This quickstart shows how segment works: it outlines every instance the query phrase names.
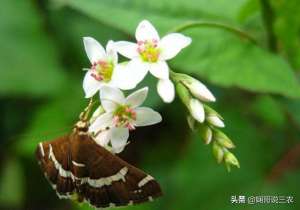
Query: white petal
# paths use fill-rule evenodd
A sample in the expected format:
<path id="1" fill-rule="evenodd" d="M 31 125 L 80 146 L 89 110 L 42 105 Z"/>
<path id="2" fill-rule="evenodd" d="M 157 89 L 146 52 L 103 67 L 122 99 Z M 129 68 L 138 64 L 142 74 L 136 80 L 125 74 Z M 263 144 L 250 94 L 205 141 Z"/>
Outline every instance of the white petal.
<path id="1" fill-rule="evenodd" d="M 93 132 L 96 133 L 111 126 L 112 125 L 113 115 L 112 113 L 105 113 L 101 115 L 89 126 L 89 132 Z"/>
<path id="2" fill-rule="evenodd" d="M 85 50 L 89 59 L 92 64 L 104 58 L 105 56 L 105 51 L 101 44 L 93 38 L 91 37 L 84 37 L 83 39 Z"/>
<path id="3" fill-rule="evenodd" d="M 154 76 L 160 79 L 169 79 L 169 69 L 167 63 L 164 61 L 159 61 L 155 63 L 151 63 L 150 66 L 150 73 Z"/>
<path id="4" fill-rule="evenodd" d="M 135 122 L 133 123 L 137 126 L 146 126 L 156 124 L 162 121 L 162 119 L 161 115 L 157 112 L 151 109 L 152 108 L 144 107 L 139 107 L 135 109 L 137 118 Z"/>
<path id="5" fill-rule="evenodd" d="M 182 49 L 188 46 L 191 42 L 192 41 L 190 37 L 185 36 L 179 33 L 171 33 L 162 38 L 160 42 L 159 41 L 159 46 L 161 50 L 161 52 L 160 59 L 165 60 L 171 59 L 172 58 L 178 54 L 181 50 Z"/>
<path id="6" fill-rule="evenodd" d="M 203 101 L 212 102 L 216 101 L 215 97 L 214 96 L 210 91 L 204 84 L 197 80 L 193 78 L 192 78 L 188 81 L 183 81 L 183 82 L 189 89 L 194 96 Z"/>
<path id="7" fill-rule="evenodd" d="M 144 20 L 140 22 L 136 30 L 135 37 L 136 35 L 136 40 L 139 41 L 152 40 L 154 39 L 158 41 L 160 39 L 158 33 L 154 27 L 149 21 L 145 20 Z"/>
<path id="8" fill-rule="evenodd" d="M 126 99 L 125 103 L 131 107 L 131 108 L 135 108 L 141 105 L 145 100 L 147 96 L 148 92 L 148 87 L 144 87 L 144 88 L 138 90 L 130 94 Z"/>
<path id="9" fill-rule="evenodd" d="M 101 115 L 105 112 L 105 111 L 102 106 L 99 106 L 94 112 L 90 118 L 90 123 L 92 123 Z"/>
<path id="10" fill-rule="evenodd" d="M 199 122 L 201 123 L 204 122 L 205 116 L 204 108 L 202 103 L 199 100 L 195 99 L 191 99 L 189 104 L 189 108 L 192 116 Z"/>
<path id="11" fill-rule="evenodd" d="M 100 98 L 101 104 L 103 107 L 105 111 L 110 112 L 114 111 L 118 105 L 122 104 L 125 102 L 125 98 L 122 92 L 122 91 L 117 88 L 107 86 L 103 86 L 100 91 Z"/>
<path id="12" fill-rule="evenodd" d="M 93 77 L 91 75 L 92 72 L 90 71 L 88 71 L 85 75 L 83 82 L 83 88 L 85 93 L 85 97 L 88 98 L 92 97 L 102 86 L 103 84 L 102 82 L 98 81 Z"/>
<path id="13" fill-rule="evenodd" d="M 138 46 L 136 43 L 134 43 L 126 41 L 117 41 L 119 42 L 115 42 L 115 47 L 118 52 L 122 55 L 128 58 L 132 59 L 139 56 L 139 54 L 137 50 Z"/>
<path id="14" fill-rule="evenodd" d="M 118 64 L 118 57 L 117 52 L 115 48 L 115 43 L 111 40 L 109 41 L 108 42 L 106 46 L 106 54 L 109 60 L 110 58 L 116 66 L 117 62 Z"/>
<path id="15" fill-rule="evenodd" d="M 129 137 L 129 130 L 126 128 L 119 128 L 113 127 L 112 130 L 111 142 L 113 149 L 114 153 L 118 153 L 122 151 L 126 145 Z"/>
<path id="16" fill-rule="evenodd" d="M 105 130 L 99 133 L 95 138 L 96 143 L 103 147 L 106 147 L 108 145 L 109 141 L 111 138 L 111 130 L 109 129 L 107 130 Z"/>
<path id="17" fill-rule="evenodd" d="M 134 89 L 138 83 L 138 82 L 134 76 L 132 76 L 133 74 L 132 70 L 127 67 L 127 65 L 119 64 L 117 64 L 114 68 L 112 77 L 110 82 L 112 86 L 118 87 L 119 88 L 123 90 L 127 90 Z"/>
<path id="18" fill-rule="evenodd" d="M 168 79 L 164 80 L 159 80 L 157 85 L 157 89 L 158 93 L 162 99 L 165 103 L 170 103 L 174 100 L 175 96 L 175 89 L 173 83 Z"/>
<path id="19" fill-rule="evenodd" d="M 132 78 L 137 84 L 142 81 L 148 72 L 150 67 L 149 68 L 149 64 L 145 62 L 142 62 L 140 58 L 137 58 L 132 60 L 127 64 L 126 68 L 128 68 L 127 71 L 128 77 L 132 77 Z"/>
<path id="20" fill-rule="evenodd" d="M 207 119 L 208 122 L 217 127 L 225 127 L 225 125 L 223 121 L 217 116 L 208 116 Z"/>

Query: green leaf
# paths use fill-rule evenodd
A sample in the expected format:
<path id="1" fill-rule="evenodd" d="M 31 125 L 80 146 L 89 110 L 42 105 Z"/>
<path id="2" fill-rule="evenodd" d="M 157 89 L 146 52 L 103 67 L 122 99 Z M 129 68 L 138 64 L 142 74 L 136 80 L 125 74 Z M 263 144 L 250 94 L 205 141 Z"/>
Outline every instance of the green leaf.
<path id="1" fill-rule="evenodd" d="M 234 35 L 219 29 L 212 29 L 203 28 L 199 29 L 194 29 L 186 33 L 193 38 L 193 44 L 178 55 L 171 64 L 176 68 L 180 69 L 185 72 L 192 73 L 206 79 L 215 84 L 225 87 L 239 87 L 250 91 L 274 93 L 290 97 L 300 97 L 300 87 L 299 83 L 295 77 L 291 68 L 283 59 L 276 55 L 270 53 L 265 50 Z M 169 14 L 167 10 L 163 13 L 158 12 L 164 8 L 161 8 L 157 5 L 144 7 L 146 12 L 141 13 L 141 5 L 133 1 L 133 3 L 125 1 L 126 7 L 121 7 L 121 4 L 117 5 L 113 5 L 107 1 L 100 2 L 93 0 L 87 1 L 81 0 L 71 0 L 66 3 L 71 7 L 114 28 L 120 29 L 122 32 L 133 34 L 138 23 L 143 19 L 149 19 L 158 28 L 160 32 L 166 32 L 170 29 L 191 19 L 188 15 L 176 16 Z M 173 4 L 179 4 L 177 1 Z"/>
<path id="2" fill-rule="evenodd" d="M 0 55 L 1 59 L 0 68 L 0 76 L 1 80 L 0 87 L 0 95 L 12 95 L 21 94 L 38 96 L 45 95 L 49 95 L 57 92 L 64 79 L 64 74 L 58 61 L 58 57 L 51 39 L 49 38 L 43 25 L 42 18 L 34 6 L 33 2 L 29 1 L 15 1 L 5 0 L 1 2 L 0 15 L 0 44 L 1 48 Z"/>
<path id="3" fill-rule="evenodd" d="M 263 49 L 253 44 L 244 41 L 231 34 L 225 33 L 221 34 L 218 30 L 203 29 L 196 32 L 194 28 L 194 33 L 187 33 L 194 37 L 194 45 L 190 46 L 186 53 L 182 53 L 174 63 L 175 66 L 186 71 L 186 72 L 193 73 L 207 79 L 216 84 L 226 87 L 235 86 L 255 92 L 272 93 L 279 94 L 290 97 L 300 97 L 300 85 L 288 63 L 277 55 L 270 53 Z"/>
<path id="4" fill-rule="evenodd" d="M 253 111 L 258 117 L 264 121 L 264 123 L 268 124 L 271 126 L 278 128 L 283 128 L 286 123 L 285 115 L 284 110 L 280 103 L 273 98 L 269 96 L 262 96 L 257 98 L 254 102 L 252 106 Z"/>
<path id="5" fill-rule="evenodd" d="M 300 26 L 300 15 L 299 0 L 290 0 L 288 1 L 271 1 L 274 11 L 276 17 L 274 25 L 274 31 L 280 43 L 280 50 L 285 54 L 287 58 L 292 64 L 295 68 L 299 70 L 300 66 L 300 40 L 299 36 Z"/>

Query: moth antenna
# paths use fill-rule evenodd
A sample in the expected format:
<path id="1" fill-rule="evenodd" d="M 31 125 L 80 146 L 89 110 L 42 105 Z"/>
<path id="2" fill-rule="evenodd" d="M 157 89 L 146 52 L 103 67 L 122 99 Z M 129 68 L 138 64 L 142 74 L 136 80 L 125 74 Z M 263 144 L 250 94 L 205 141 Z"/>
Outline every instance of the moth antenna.
<path id="1" fill-rule="evenodd" d="M 88 105 L 84 110 L 84 111 L 80 113 L 79 117 L 80 121 L 87 121 L 88 119 L 93 106 L 95 103 L 93 100 L 93 98 L 91 98 Z"/>
<path id="2" fill-rule="evenodd" d="M 89 121 L 88 121 L 90 113 L 92 110 L 92 108 L 95 103 L 93 100 L 93 98 L 91 98 L 88 105 L 84 110 L 84 111 L 80 113 L 79 117 L 79 121 L 75 124 L 73 131 L 74 132 L 80 131 L 83 132 L 87 132 L 89 125 Z"/>

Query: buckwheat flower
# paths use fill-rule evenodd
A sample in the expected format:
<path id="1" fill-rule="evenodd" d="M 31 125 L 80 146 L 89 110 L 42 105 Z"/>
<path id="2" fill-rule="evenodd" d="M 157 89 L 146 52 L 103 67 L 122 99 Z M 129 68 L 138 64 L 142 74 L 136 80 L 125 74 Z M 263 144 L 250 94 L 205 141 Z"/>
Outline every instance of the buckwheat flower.
<path id="1" fill-rule="evenodd" d="M 106 46 L 106 51 L 102 46 L 102 45 L 93 38 L 89 37 L 84 37 L 83 40 L 86 53 L 91 63 L 91 67 L 88 70 L 84 78 L 83 83 L 83 87 L 85 94 L 86 98 L 92 97 L 103 85 L 117 87 L 125 90 L 135 88 L 136 85 L 130 76 L 124 75 L 124 71 L 125 66 L 118 63 L 118 56 L 116 51 L 114 48 L 114 41 L 109 41 Z"/>
<path id="2" fill-rule="evenodd" d="M 100 94 L 100 101 L 105 113 L 101 115 L 94 121 L 89 128 L 89 132 L 96 134 L 96 142 L 100 145 L 107 148 L 111 147 L 110 150 L 114 153 L 118 153 L 122 151 L 126 146 L 129 135 L 129 131 L 134 130 L 139 126 L 146 126 L 155 124 L 160 122 L 162 119 L 161 115 L 157 112 L 147 107 L 139 107 L 144 101 L 147 97 L 148 89 L 147 87 L 140 89 L 134 92 L 125 98 L 123 94 L 119 89 L 106 86 L 101 89 Z"/>
<path id="3" fill-rule="evenodd" d="M 183 35 L 179 33 L 171 33 L 165 36 L 161 40 L 158 33 L 151 23 L 146 20 L 142 20 L 139 24 L 136 30 L 135 35 L 137 43 L 122 41 L 116 42 L 116 50 L 122 55 L 132 60 L 128 64 L 127 68 L 128 74 L 133 76 L 139 83 L 146 75 L 149 70 L 151 74 L 159 79 L 157 86 L 158 92 L 161 97 L 163 101 L 168 103 L 173 101 L 175 94 L 174 86 L 169 79 L 169 69 L 168 65 L 166 61 L 174 57 L 184 48 L 188 46 L 191 42 L 191 38 Z"/>

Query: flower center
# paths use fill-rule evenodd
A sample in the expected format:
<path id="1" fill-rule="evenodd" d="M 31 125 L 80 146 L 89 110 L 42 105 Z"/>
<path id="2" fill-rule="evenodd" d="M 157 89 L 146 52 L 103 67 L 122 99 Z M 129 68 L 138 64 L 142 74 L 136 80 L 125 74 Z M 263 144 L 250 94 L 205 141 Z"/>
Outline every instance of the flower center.
<path id="1" fill-rule="evenodd" d="M 114 113 L 113 122 L 116 127 L 126 127 L 130 130 L 134 130 L 135 128 L 133 122 L 134 121 L 136 120 L 136 112 L 131 108 L 127 105 L 120 105 L 115 111 Z"/>
<path id="2" fill-rule="evenodd" d="M 158 40 L 154 39 L 153 40 L 139 41 L 137 42 L 138 46 L 137 50 L 141 57 L 143 61 L 149 62 L 152 63 L 157 62 L 158 59 L 160 54 L 160 50 L 158 47 Z"/>
<path id="3" fill-rule="evenodd" d="M 114 66 L 113 62 L 110 61 L 100 60 L 97 62 L 93 63 L 91 68 L 92 72 L 92 74 L 91 74 L 96 80 L 100 81 L 109 82 L 111 79 L 114 67 Z"/>

